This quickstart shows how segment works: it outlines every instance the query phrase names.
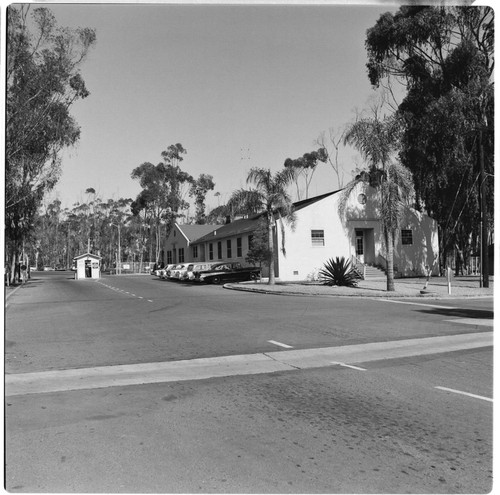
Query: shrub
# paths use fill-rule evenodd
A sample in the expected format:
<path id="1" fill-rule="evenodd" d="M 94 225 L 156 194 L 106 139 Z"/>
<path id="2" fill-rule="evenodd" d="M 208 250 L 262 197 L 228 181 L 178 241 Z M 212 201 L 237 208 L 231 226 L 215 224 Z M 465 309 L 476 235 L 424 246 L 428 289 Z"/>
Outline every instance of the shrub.
<path id="1" fill-rule="evenodd" d="M 357 285 L 356 275 L 351 266 L 349 261 L 346 261 L 344 257 L 334 259 L 332 258 L 327 261 L 319 272 L 319 280 L 323 285 L 334 286 L 339 286 L 356 287 Z"/>

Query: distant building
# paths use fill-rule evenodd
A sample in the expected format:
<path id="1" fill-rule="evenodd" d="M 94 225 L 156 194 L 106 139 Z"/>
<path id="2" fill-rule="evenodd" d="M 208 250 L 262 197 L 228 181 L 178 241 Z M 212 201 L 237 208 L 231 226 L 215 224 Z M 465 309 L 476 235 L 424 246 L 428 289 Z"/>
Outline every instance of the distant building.
<path id="1" fill-rule="evenodd" d="M 193 251 L 191 244 L 197 239 L 218 228 L 218 225 L 180 225 L 175 223 L 174 227 L 163 245 L 164 259 L 165 264 L 175 264 L 193 260 L 197 258 L 197 246 Z"/>
<path id="2" fill-rule="evenodd" d="M 257 229 L 259 219 L 261 215 L 255 215 L 246 219 L 239 219 L 224 225 L 219 225 L 204 236 L 199 238 L 192 243 L 193 254 L 192 261 L 238 261 L 245 265 L 245 259 L 249 250 L 254 231 Z"/>

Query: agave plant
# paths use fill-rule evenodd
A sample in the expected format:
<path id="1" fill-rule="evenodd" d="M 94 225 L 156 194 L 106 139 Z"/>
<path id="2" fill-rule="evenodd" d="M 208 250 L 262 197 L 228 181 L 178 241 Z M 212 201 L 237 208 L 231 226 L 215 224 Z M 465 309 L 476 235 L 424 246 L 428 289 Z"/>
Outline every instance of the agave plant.
<path id="1" fill-rule="evenodd" d="M 353 287 L 357 286 L 357 276 L 350 264 L 350 261 L 346 261 L 344 257 L 336 257 L 334 261 L 333 257 L 327 261 L 319 272 L 319 280 L 323 285 L 334 286 L 342 286 Z"/>

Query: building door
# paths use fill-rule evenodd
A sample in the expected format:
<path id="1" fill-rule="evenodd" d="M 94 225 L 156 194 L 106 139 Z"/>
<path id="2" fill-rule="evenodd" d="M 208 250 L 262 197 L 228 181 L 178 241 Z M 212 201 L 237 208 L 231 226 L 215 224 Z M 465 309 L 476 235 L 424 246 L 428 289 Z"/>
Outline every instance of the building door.
<path id="1" fill-rule="evenodd" d="M 85 277 L 87 278 L 91 278 L 92 276 L 91 260 L 85 260 Z"/>
<path id="2" fill-rule="evenodd" d="M 365 253 L 365 246 L 364 231 L 362 230 L 356 230 L 355 233 L 355 242 L 356 256 L 358 260 L 362 263 L 365 263 L 364 255 Z"/>

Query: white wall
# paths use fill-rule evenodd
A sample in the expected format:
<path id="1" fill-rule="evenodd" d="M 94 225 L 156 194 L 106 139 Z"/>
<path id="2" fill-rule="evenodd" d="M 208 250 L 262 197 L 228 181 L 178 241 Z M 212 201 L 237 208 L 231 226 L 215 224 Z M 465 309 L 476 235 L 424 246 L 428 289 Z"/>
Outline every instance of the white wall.
<path id="1" fill-rule="evenodd" d="M 282 237 L 281 230 L 278 224 L 279 274 L 279 279 L 289 281 L 295 280 L 300 281 L 310 279 L 321 268 L 328 259 L 343 256 L 347 258 L 350 256 L 350 249 L 348 240 L 338 214 L 337 194 L 325 198 L 296 212 L 295 230 L 285 224 L 285 241 L 286 257 L 281 250 L 282 245 L 281 241 Z M 325 246 L 312 246 L 311 230 L 324 230 Z"/>
<path id="2" fill-rule="evenodd" d="M 439 263 L 434 264 L 434 261 L 439 252 L 439 246 L 437 222 L 426 215 L 416 211 L 409 211 L 407 215 L 406 222 L 403 228 L 412 230 L 412 245 L 403 245 L 400 234 L 396 244 L 394 263 L 400 275 L 406 277 L 427 275 L 427 271 L 428 267 L 433 267 L 433 275 L 439 275 Z"/>
<path id="3" fill-rule="evenodd" d="M 281 250 L 281 230 L 278 224 L 279 276 L 280 281 L 301 281 L 314 278 L 328 259 L 343 256 L 349 261 L 355 253 L 355 229 L 367 229 L 365 253 L 369 250 L 374 253 L 374 260 L 366 260 L 371 263 L 385 265 L 386 250 L 379 218 L 379 196 L 377 191 L 369 186 L 360 184 L 352 193 L 346 205 L 345 218 L 341 221 L 338 210 L 339 193 L 327 197 L 297 211 L 295 230 L 285 224 L 285 241 L 286 257 Z M 413 242 L 411 246 L 401 244 L 401 236 L 397 239 L 394 262 L 398 271 L 397 276 L 425 276 L 427 272 L 426 265 L 431 266 L 439 250 L 437 223 L 424 214 L 408 209 L 404 227 L 413 231 Z M 311 230 L 324 230 L 325 246 L 312 246 Z M 358 200 L 359 194 L 366 194 L 366 204 L 361 204 Z M 436 265 L 434 275 L 439 270 Z"/>

